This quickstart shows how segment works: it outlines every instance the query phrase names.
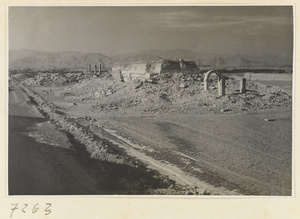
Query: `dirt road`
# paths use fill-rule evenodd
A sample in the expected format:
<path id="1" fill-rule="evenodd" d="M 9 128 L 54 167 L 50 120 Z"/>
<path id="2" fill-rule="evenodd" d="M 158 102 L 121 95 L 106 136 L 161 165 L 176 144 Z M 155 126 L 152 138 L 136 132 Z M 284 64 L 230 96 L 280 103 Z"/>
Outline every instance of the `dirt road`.
<path id="1" fill-rule="evenodd" d="M 44 119 L 38 113 L 32 106 L 27 103 L 28 99 L 18 87 L 14 86 L 9 95 L 9 152 L 8 160 L 9 186 L 9 195 L 53 195 L 114 194 L 151 194 L 151 189 L 160 188 L 168 188 L 171 184 L 158 178 L 153 177 L 156 173 L 144 171 L 146 169 L 132 167 L 124 164 L 117 164 L 91 159 L 89 154 L 85 151 L 75 147 L 76 143 L 70 144 L 67 137 L 55 126 Z"/>
<path id="2" fill-rule="evenodd" d="M 202 114 L 172 115 L 168 114 L 152 115 L 118 115 L 115 111 L 103 113 L 89 110 L 87 105 L 69 106 L 65 113 L 72 117 L 92 117 L 96 119 L 91 121 L 80 120 L 83 125 L 92 128 L 93 132 L 108 139 L 113 143 L 126 150 L 127 153 L 145 163 L 151 168 L 155 169 L 179 183 L 198 187 L 203 191 L 206 187 L 215 194 L 277 195 L 290 195 L 292 186 L 291 180 L 292 172 L 292 115 L 290 110 L 262 110 L 256 113 Z M 56 104 L 67 104 L 62 101 L 63 97 L 47 95 L 42 95 Z"/>
<path id="3" fill-rule="evenodd" d="M 172 116 L 168 115 L 139 117 L 121 117 L 107 120 L 103 123 L 115 130 L 116 135 L 120 135 L 124 138 L 128 138 L 137 144 L 145 146 L 144 153 L 158 160 L 170 163 L 180 168 L 183 172 L 188 173 L 200 180 L 218 187 L 222 186 L 230 190 L 235 189 L 242 194 L 255 195 L 291 195 L 292 126 L 291 112 L 269 113 L 234 115 L 184 115 Z M 265 118 L 267 118 L 275 121 L 266 121 Z"/>

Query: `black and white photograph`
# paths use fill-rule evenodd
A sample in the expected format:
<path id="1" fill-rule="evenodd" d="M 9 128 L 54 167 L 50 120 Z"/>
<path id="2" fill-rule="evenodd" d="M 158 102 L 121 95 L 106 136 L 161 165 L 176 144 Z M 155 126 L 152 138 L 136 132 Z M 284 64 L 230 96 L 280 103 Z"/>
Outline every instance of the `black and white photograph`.
<path id="1" fill-rule="evenodd" d="M 51 196 L 88 195 L 94 196 L 121 195 L 208 197 L 293 196 L 293 141 L 294 5 L 169 5 L 71 6 L 20 6 L 8 6 L 7 80 L 8 115 L 7 175 L 8 196 L 39 195 Z"/>

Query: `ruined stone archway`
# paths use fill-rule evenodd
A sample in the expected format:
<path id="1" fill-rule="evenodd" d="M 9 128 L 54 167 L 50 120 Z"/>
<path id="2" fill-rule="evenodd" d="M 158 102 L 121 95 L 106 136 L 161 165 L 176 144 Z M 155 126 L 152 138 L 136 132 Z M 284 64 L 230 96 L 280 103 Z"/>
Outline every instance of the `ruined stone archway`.
<path id="1" fill-rule="evenodd" d="M 218 77 L 218 90 L 219 96 L 224 96 L 225 94 L 225 80 L 221 73 L 217 72 L 219 71 L 214 70 L 210 70 L 204 74 L 204 89 L 205 91 L 208 90 L 209 81 L 208 80 L 211 74 L 215 73 Z"/>

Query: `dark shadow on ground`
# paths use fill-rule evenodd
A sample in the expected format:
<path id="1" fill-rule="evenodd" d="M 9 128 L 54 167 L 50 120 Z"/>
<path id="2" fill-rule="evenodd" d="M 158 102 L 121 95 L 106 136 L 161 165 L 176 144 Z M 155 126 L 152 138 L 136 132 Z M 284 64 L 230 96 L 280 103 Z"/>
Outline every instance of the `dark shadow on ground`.
<path id="1" fill-rule="evenodd" d="M 124 164 L 118 164 L 105 161 L 101 161 L 90 158 L 88 153 L 86 153 L 81 150 L 76 150 L 76 147 L 69 149 L 37 142 L 34 138 L 27 136 L 28 128 L 34 127 L 36 123 L 44 122 L 45 120 L 41 118 L 37 118 L 16 116 L 9 116 L 8 173 L 9 179 L 8 183 L 9 187 L 9 195 L 84 195 L 123 194 L 149 194 L 149 189 L 162 188 L 167 188 L 171 184 L 154 176 L 158 173 L 153 171 L 147 171 L 145 167 L 139 166 L 138 168 Z"/>

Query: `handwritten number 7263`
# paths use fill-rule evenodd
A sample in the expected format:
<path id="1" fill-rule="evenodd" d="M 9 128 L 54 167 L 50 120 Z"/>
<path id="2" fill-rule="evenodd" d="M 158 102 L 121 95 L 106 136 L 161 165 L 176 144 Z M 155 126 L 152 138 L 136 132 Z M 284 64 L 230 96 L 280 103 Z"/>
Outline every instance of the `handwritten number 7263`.
<path id="1" fill-rule="evenodd" d="M 28 210 L 28 204 L 22 204 L 24 205 L 20 207 L 22 207 L 21 210 L 24 213 L 30 213 L 34 214 L 38 212 L 40 209 L 39 205 L 38 203 L 34 205 L 31 210 Z M 45 215 L 48 215 L 52 213 L 51 208 L 52 204 L 50 203 L 45 203 L 46 206 L 44 211 Z M 10 218 L 14 217 L 13 216 L 13 213 L 19 209 L 19 204 L 17 203 L 13 203 L 15 204 L 10 204 L 12 205 Z"/>

